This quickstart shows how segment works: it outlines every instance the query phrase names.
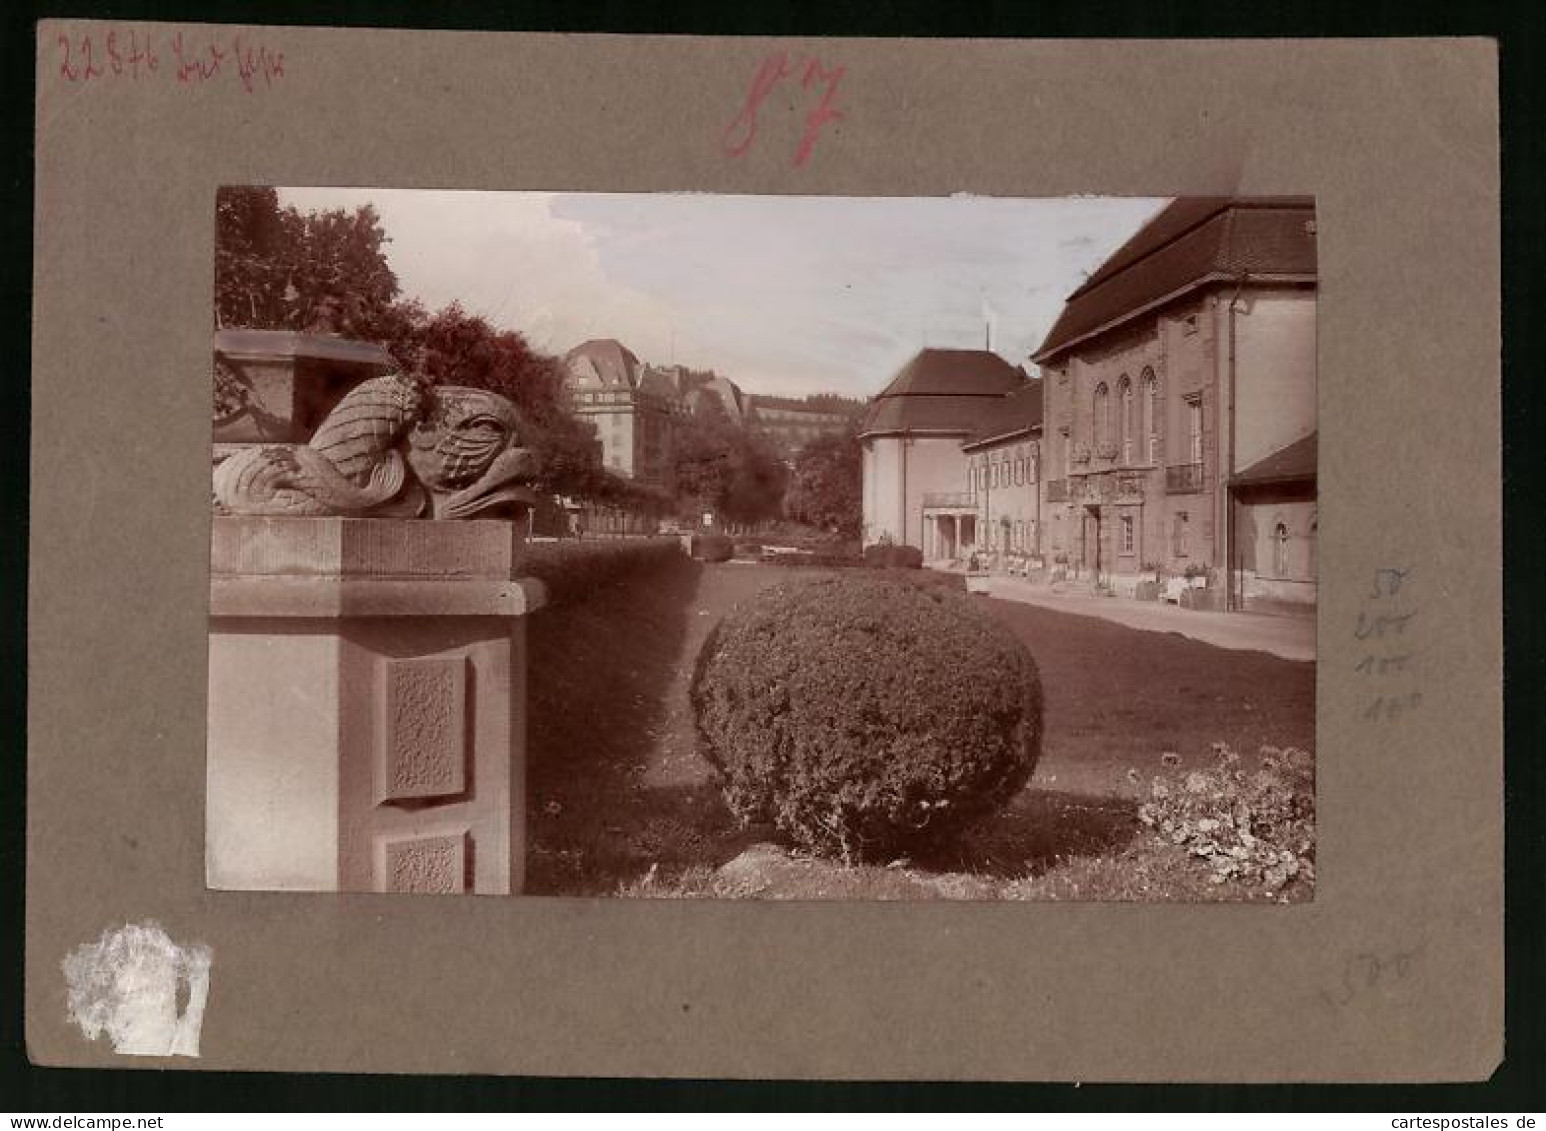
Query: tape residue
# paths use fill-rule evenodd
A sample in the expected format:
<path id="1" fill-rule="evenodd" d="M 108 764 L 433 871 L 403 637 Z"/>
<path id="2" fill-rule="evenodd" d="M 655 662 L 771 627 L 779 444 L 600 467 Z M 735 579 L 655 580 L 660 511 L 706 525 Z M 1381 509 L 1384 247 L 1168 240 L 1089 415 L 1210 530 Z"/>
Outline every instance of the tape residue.
<path id="1" fill-rule="evenodd" d="M 91 1041 L 106 1032 L 116 1052 L 127 1055 L 198 1056 L 201 1025 L 208 992 L 212 951 L 202 943 L 183 947 L 173 942 L 159 924 L 150 921 L 105 931 L 98 942 L 77 946 L 61 963 L 67 987 L 68 1016 Z"/>

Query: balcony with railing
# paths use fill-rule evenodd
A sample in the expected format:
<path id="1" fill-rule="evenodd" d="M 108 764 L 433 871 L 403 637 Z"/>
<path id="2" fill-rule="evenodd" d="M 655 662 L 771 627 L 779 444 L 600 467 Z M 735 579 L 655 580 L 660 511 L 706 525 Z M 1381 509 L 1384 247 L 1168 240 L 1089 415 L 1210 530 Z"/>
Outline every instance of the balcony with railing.
<path id="1" fill-rule="evenodd" d="M 1204 489 L 1203 465 L 1200 461 L 1166 467 L 1166 490 L 1167 494 L 1198 493 Z"/>

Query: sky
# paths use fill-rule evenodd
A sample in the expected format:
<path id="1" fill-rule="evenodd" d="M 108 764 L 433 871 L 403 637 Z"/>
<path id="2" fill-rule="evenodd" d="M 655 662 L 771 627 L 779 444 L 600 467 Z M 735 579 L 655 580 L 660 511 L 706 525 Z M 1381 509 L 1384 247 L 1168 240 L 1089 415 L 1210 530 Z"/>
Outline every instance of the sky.
<path id="1" fill-rule="evenodd" d="M 712 195 L 689 193 L 599 194 L 328 188 L 280 189 L 281 201 L 305 210 L 374 204 L 391 241 L 385 251 L 406 296 L 434 310 L 454 301 L 502 329 L 518 329 L 538 348 L 560 355 L 588 338 L 615 337 L 645 361 L 717 370 L 751 393 L 796 396 L 824 392 L 872 396 L 922 347 L 981 348 L 991 333 L 991 349 L 1020 366 L 1049 330 L 1067 296 L 1165 203 L 1165 199 L 1087 197 L 1052 199 L 973 197 L 886 198 Z"/>

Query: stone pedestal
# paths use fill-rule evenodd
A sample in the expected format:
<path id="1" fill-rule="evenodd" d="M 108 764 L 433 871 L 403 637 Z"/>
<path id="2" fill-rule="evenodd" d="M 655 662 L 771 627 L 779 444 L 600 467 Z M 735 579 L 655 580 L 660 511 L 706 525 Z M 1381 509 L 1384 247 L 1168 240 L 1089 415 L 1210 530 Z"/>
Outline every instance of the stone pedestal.
<path id="1" fill-rule="evenodd" d="M 224 380 L 228 397 L 227 412 L 213 420 L 213 435 L 217 456 L 225 447 L 258 443 L 305 442 L 331 409 L 350 389 L 367 379 L 390 371 L 394 366 L 391 357 L 381 345 L 322 334 L 244 329 L 217 331 L 214 342 L 217 382 Z"/>
<path id="2" fill-rule="evenodd" d="M 541 583 L 511 577 L 523 525 L 506 521 L 213 517 L 209 673 L 206 867 L 210 888 L 237 889 L 510 894 L 520 892 L 524 875 L 526 614 L 542 605 Z"/>

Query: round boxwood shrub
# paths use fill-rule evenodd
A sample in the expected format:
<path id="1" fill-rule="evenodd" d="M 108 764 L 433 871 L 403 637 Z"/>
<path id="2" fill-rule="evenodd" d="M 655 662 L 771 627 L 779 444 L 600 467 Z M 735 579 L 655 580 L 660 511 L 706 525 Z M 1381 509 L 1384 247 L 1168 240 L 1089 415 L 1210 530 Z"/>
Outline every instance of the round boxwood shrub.
<path id="1" fill-rule="evenodd" d="M 732 611 L 711 634 L 698 658 L 691 693 L 703 752 L 717 770 L 728 807 L 744 823 L 771 823 L 803 847 L 848 859 L 879 858 L 944 840 L 981 816 L 1004 805 L 1028 780 L 1039 754 L 1042 731 L 1042 693 L 1034 660 L 1017 638 L 955 591 L 864 574 L 845 574 L 771 587 Z"/>
<path id="2" fill-rule="evenodd" d="M 729 561 L 733 554 L 733 541 L 723 534 L 709 532 L 693 535 L 691 553 L 694 558 L 707 562 L 722 562 Z"/>

